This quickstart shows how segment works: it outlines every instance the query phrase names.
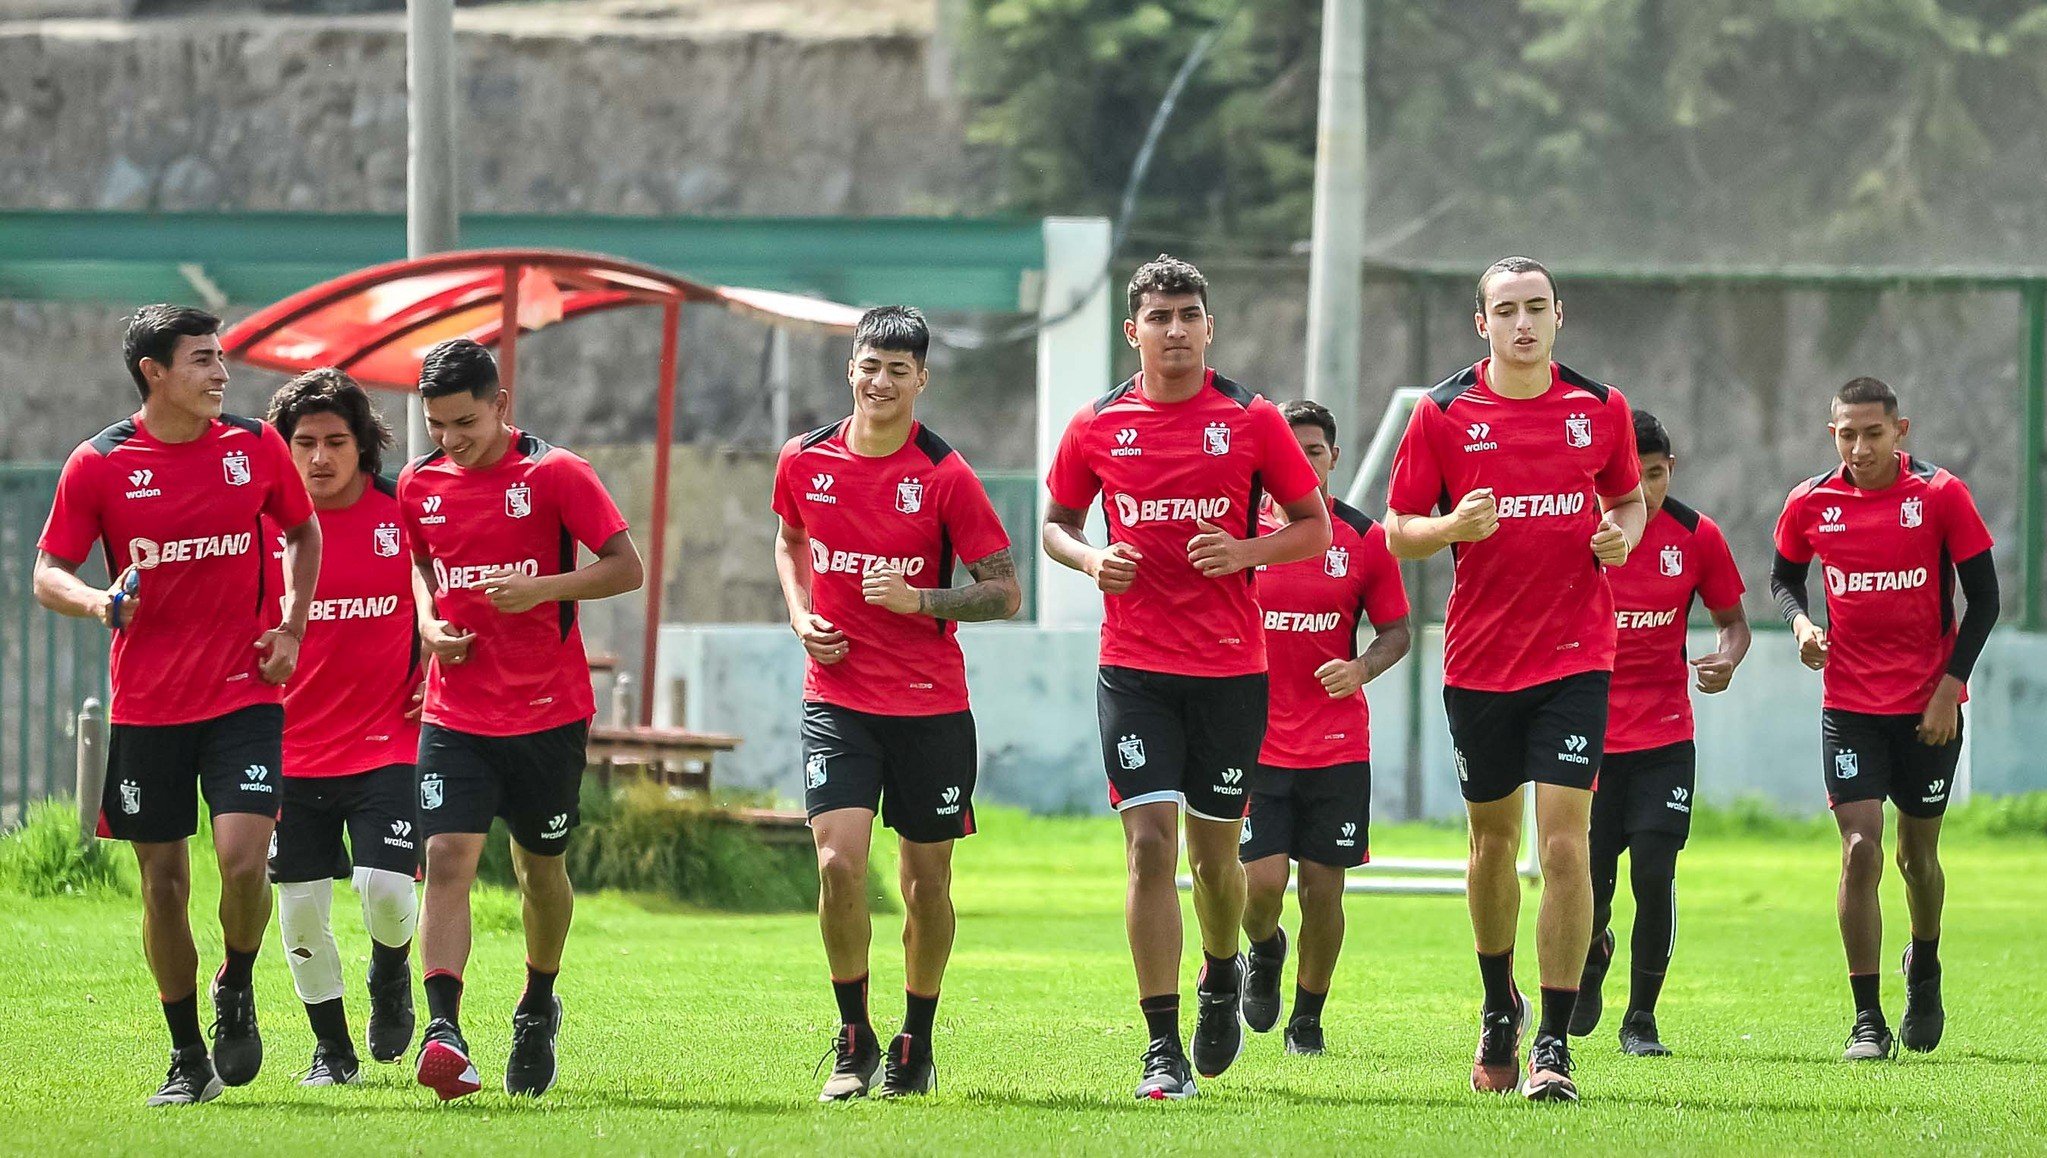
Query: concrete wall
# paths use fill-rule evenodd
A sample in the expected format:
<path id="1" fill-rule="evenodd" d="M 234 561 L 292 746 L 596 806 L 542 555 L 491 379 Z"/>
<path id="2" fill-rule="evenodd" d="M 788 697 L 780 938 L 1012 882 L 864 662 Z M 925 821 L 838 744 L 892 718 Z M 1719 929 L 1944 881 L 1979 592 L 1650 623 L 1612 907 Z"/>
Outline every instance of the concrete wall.
<path id="1" fill-rule="evenodd" d="M 1044 812 L 1107 811 L 1094 713 L 1095 631 L 1007 624 L 964 626 L 961 631 L 981 742 L 980 797 Z M 773 789 L 792 801 L 801 795 L 798 731 L 802 663 L 800 647 L 785 626 L 672 627 L 660 635 L 658 723 L 739 734 L 744 743 L 717 766 L 720 784 Z M 1806 814 L 1823 809 L 1819 738 L 1819 679 L 1799 665 L 1787 634 L 1762 634 L 1728 693 L 1695 698 L 1700 756 L 1699 795 L 1709 803 L 1725 804 L 1744 796 L 1761 797 L 1787 813 Z M 1440 698 L 1440 631 L 1427 632 L 1420 653 L 1372 685 L 1375 817 L 1454 818 L 1462 814 Z M 2047 636 L 2000 632 L 1992 639 L 1976 673 L 1966 717 L 1973 791 L 1992 794 L 2047 790 L 2047 678 Z M 1408 801 L 1411 662 L 1422 664 L 1418 809 Z M 1711 633 L 1699 632 L 1692 639 L 1694 655 L 1712 648 Z"/>

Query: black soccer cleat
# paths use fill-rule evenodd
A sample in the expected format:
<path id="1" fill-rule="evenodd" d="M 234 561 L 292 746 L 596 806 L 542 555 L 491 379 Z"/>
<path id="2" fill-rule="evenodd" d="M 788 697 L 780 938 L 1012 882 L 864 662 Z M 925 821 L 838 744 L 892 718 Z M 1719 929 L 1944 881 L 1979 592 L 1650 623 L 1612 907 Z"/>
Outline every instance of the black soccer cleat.
<path id="1" fill-rule="evenodd" d="M 360 1063 L 351 1043 L 320 1040 L 316 1044 L 308 1071 L 299 1084 L 306 1087 L 319 1087 L 356 1084 L 360 1078 Z"/>
<path id="2" fill-rule="evenodd" d="M 478 1092 L 481 1088 L 479 1073 L 469 1055 L 465 1039 L 454 1022 L 436 1018 L 428 1023 L 416 1063 L 415 1078 L 418 1083 L 433 1090 L 441 1101 L 449 1101 Z"/>
<path id="3" fill-rule="evenodd" d="M 409 965 L 401 964 L 386 975 L 380 975 L 373 964 L 367 984 L 370 1006 L 366 1037 L 370 1057 L 380 1063 L 394 1063 L 400 1060 L 411 1045 L 416 1023 Z"/>
<path id="4" fill-rule="evenodd" d="M 928 1040 L 902 1032 L 893 1039 L 884 1055 L 879 1086 L 874 1095 L 886 1099 L 928 1094 L 936 1087 L 935 1068 L 931 1046 Z"/>
<path id="5" fill-rule="evenodd" d="M 1521 1086 L 1521 1094 L 1530 1101 L 1577 1102 L 1578 1091 L 1571 1077 L 1573 1066 L 1566 1037 L 1539 1034 L 1529 1052 L 1526 1075 Z"/>
<path id="6" fill-rule="evenodd" d="M 216 982 L 211 992 L 215 1010 L 213 1058 L 219 1078 L 226 1086 L 246 1085 L 258 1075 L 264 1057 L 258 1025 L 253 987 L 229 987 Z"/>
<path id="7" fill-rule="evenodd" d="M 819 1096 L 819 1102 L 844 1101 L 866 1096 L 874 1082 L 882 1060 L 878 1042 L 870 1027 L 845 1025 L 841 1027 L 826 1058 L 835 1058 L 833 1069 Z"/>
<path id="8" fill-rule="evenodd" d="M 1912 952 L 1908 944 L 1900 967 L 1906 979 L 1906 1000 L 1898 1031 L 1898 1038 L 1905 1049 L 1915 1052 L 1929 1052 L 1936 1048 L 1944 1032 L 1944 1010 L 1941 993 L 1941 975 L 1937 970 L 1929 976 L 1914 981 L 1911 968 Z"/>
<path id="9" fill-rule="evenodd" d="M 1269 1032 L 1277 1023 L 1282 1009 L 1281 978 L 1289 946 L 1284 929 L 1275 932 L 1280 944 L 1278 953 L 1269 957 L 1253 949 L 1246 959 L 1242 1008 L 1244 1021 L 1255 1033 Z"/>
<path id="10" fill-rule="evenodd" d="M 531 1013 L 515 1009 L 512 1021 L 512 1042 L 504 1076 L 504 1089 L 508 1095 L 538 1098 L 547 1093 L 557 1081 L 556 1039 L 562 1022 L 563 1006 L 560 996 L 554 995 L 547 1013 Z"/>
<path id="11" fill-rule="evenodd" d="M 1872 1011 L 1858 1014 L 1842 1058 L 1847 1061 L 1868 1061 L 1889 1059 L 1896 1054 L 1896 1042 L 1881 1013 Z"/>
<path id="12" fill-rule="evenodd" d="M 1631 1056 L 1648 1057 L 1670 1056 L 1672 1051 L 1660 1042 L 1657 1024 L 1653 1013 L 1646 1011 L 1630 1011 L 1624 1018 L 1618 1032 L 1620 1047 L 1623 1053 Z"/>
<path id="13" fill-rule="evenodd" d="M 1284 1047 L 1288 1054 L 1303 1056 L 1320 1056 L 1325 1050 L 1323 1029 L 1317 1017 L 1297 1016 L 1289 1021 L 1284 1031 Z"/>
<path id="14" fill-rule="evenodd" d="M 1235 984 L 1225 990 L 1211 991 L 1205 987 L 1209 971 L 1205 964 L 1197 984 L 1197 1015 L 1193 1040 L 1192 1058 L 1196 1072 L 1207 1079 L 1219 1076 L 1231 1066 L 1240 1054 L 1243 1046 L 1243 1024 L 1240 1016 L 1246 963 L 1243 954 L 1237 954 Z"/>
<path id="15" fill-rule="evenodd" d="M 211 1101 L 222 1093 L 224 1084 L 217 1074 L 205 1047 L 201 1045 L 193 1045 L 172 1051 L 168 1073 L 158 1092 L 147 1100 L 147 1106 L 189 1105 Z"/>
<path id="16" fill-rule="evenodd" d="M 1159 1037 L 1150 1042 L 1143 1057 L 1143 1073 L 1134 1095 L 1141 1100 L 1183 1100 L 1197 1095 L 1198 1091 L 1192 1069 L 1179 1041 L 1172 1037 Z"/>
<path id="17" fill-rule="evenodd" d="M 1581 1037 L 1591 1034 L 1597 1027 L 1603 1012 L 1602 986 L 1615 954 L 1616 936 L 1609 925 L 1592 941 L 1582 973 L 1578 994 L 1568 1029 L 1569 1035 Z"/>

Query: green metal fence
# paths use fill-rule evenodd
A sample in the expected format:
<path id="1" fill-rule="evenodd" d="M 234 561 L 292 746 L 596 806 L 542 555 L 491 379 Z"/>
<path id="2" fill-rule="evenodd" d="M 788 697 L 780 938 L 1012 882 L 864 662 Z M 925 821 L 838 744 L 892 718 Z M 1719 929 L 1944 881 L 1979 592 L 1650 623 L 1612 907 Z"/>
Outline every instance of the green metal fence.
<path id="1" fill-rule="evenodd" d="M 95 621 L 67 619 L 42 609 L 34 600 L 32 586 L 35 546 L 54 494 L 59 468 L 54 464 L 0 464 L 0 828 L 17 822 L 24 804 L 71 789 L 75 775 L 76 715 L 87 697 L 107 698 L 107 639 L 105 630 Z M 81 572 L 94 582 L 105 582 L 102 564 L 95 558 Z"/>

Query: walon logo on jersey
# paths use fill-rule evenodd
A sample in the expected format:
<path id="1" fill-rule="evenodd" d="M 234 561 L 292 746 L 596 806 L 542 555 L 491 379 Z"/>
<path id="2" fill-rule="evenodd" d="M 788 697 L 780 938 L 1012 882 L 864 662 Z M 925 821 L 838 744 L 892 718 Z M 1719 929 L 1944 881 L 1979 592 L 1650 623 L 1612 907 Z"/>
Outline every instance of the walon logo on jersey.
<path id="1" fill-rule="evenodd" d="M 252 533 L 200 537 L 160 542 L 138 537 L 130 540 L 128 546 L 130 560 L 136 567 L 146 570 L 165 564 L 197 561 L 212 558 L 247 554 L 251 550 L 254 537 Z"/>
<path id="2" fill-rule="evenodd" d="M 1204 429 L 1203 449 L 1207 454 L 1215 456 L 1225 455 L 1229 453 L 1231 441 L 1231 429 L 1228 424 L 1218 421 L 1207 425 Z"/>
<path id="3" fill-rule="evenodd" d="M 1923 522 L 1923 500 L 1919 498 L 1913 498 L 1902 501 L 1900 508 L 1900 523 L 1903 528 L 1913 528 L 1921 526 Z"/>
<path id="4" fill-rule="evenodd" d="M 1118 429 L 1114 437 L 1116 444 L 1110 451 L 1111 457 L 1130 457 L 1141 456 L 1143 450 L 1136 445 L 1138 438 L 1138 431 L 1134 428 L 1125 428 Z"/>
<path id="5" fill-rule="evenodd" d="M 1488 423 L 1479 422 L 1468 425 L 1465 432 L 1472 441 L 1466 444 L 1464 448 L 1466 452 L 1480 452 L 1498 449 L 1498 443 L 1489 440 L 1490 427 Z"/>
<path id="6" fill-rule="evenodd" d="M 1497 497 L 1496 504 L 1499 518 L 1565 517 L 1574 516 L 1584 511 L 1586 498 L 1584 491 L 1561 494 L 1541 494 Z"/>
<path id="7" fill-rule="evenodd" d="M 1682 786 L 1672 787 L 1670 800 L 1665 805 L 1672 810 L 1688 814 L 1691 810 L 1689 802 L 1690 793 L 1688 789 Z"/>
<path id="8" fill-rule="evenodd" d="M 924 486 L 917 478 L 905 478 L 898 483 L 895 502 L 896 509 L 901 513 L 914 514 L 921 511 Z"/>
<path id="9" fill-rule="evenodd" d="M 1133 734 L 1127 734 L 1119 738 L 1116 748 L 1119 765 L 1124 770 L 1135 770 L 1145 766 L 1147 758 L 1144 744 L 1142 738 Z"/>
<path id="10" fill-rule="evenodd" d="M 1838 532 L 1846 529 L 1842 522 L 1843 508 L 1839 506 L 1830 506 L 1823 509 L 1821 513 L 1821 523 L 1815 530 L 1822 532 Z"/>
<path id="11" fill-rule="evenodd" d="M 443 504 L 443 496 L 437 495 L 432 495 L 425 498 L 421 504 L 422 516 L 419 521 L 423 524 L 442 524 L 446 522 L 446 516 L 439 513 Z"/>
<path id="12" fill-rule="evenodd" d="M 1929 570 L 1923 567 L 1893 571 L 1877 571 L 1847 572 L 1830 566 L 1823 568 L 1829 592 L 1834 595 L 1912 590 L 1925 586 L 1929 579 Z"/>
<path id="13" fill-rule="evenodd" d="M 1589 740 L 1585 735 L 1574 734 L 1566 737 L 1564 743 L 1564 751 L 1558 753 L 1559 759 L 1581 765 L 1589 765 L 1592 761 L 1585 753 L 1589 747 Z"/>
<path id="14" fill-rule="evenodd" d="M 376 555 L 382 557 L 395 557 L 400 552 L 400 536 L 399 527 L 393 523 L 383 523 L 376 526 L 373 531 L 373 550 Z"/>
<path id="15" fill-rule="evenodd" d="M 956 786 L 949 786 L 942 791 L 941 796 L 943 803 L 936 811 L 936 815 L 954 815 L 960 812 L 961 789 Z"/>
<path id="16" fill-rule="evenodd" d="M 1348 548 L 1332 547 L 1325 552 L 1325 573 L 1332 578 L 1343 578 L 1348 575 L 1350 556 Z"/>
<path id="17" fill-rule="evenodd" d="M 1338 846 L 1347 848 L 1355 846 L 1355 837 L 1357 826 L 1354 822 L 1346 822 L 1340 826 L 1340 834 L 1334 843 Z"/>
<path id="18" fill-rule="evenodd" d="M 1572 414 L 1565 419 L 1567 445 L 1574 448 L 1582 448 L 1590 446 L 1592 442 L 1592 430 L 1589 416 L 1584 414 Z"/>
<path id="19" fill-rule="evenodd" d="M 159 496 L 163 493 L 161 489 L 153 486 L 153 471 L 148 469 L 140 469 L 129 473 L 128 480 L 133 488 L 126 493 L 125 497 L 129 499 L 141 499 Z"/>
<path id="20" fill-rule="evenodd" d="M 1662 548 L 1659 558 L 1660 571 L 1663 576 L 1676 577 L 1681 575 L 1683 570 L 1683 555 L 1681 549 L 1673 545 Z"/>
<path id="21" fill-rule="evenodd" d="M 525 518 L 532 513 L 532 493 L 529 485 L 516 483 L 505 491 L 505 512 L 508 517 L 515 519 Z"/>
<path id="22" fill-rule="evenodd" d="M 806 500 L 834 506 L 837 502 L 837 497 L 829 493 L 835 485 L 835 478 L 832 474 L 822 472 L 812 475 L 810 491 L 805 495 Z"/>
<path id="23" fill-rule="evenodd" d="M 225 455 L 222 461 L 225 480 L 230 486 L 244 486 L 252 481 L 250 461 L 246 453 L 236 451 Z"/>
<path id="24" fill-rule="evenodd" d="M 1230 499 L 1220 497 L 1139 499 L 1123 492 L 1111 496 L 1119 521 L 1125 526 L 1134 526 L 1144 523 L 1167 521 L 1221 520 L 1230 513 Z"/>

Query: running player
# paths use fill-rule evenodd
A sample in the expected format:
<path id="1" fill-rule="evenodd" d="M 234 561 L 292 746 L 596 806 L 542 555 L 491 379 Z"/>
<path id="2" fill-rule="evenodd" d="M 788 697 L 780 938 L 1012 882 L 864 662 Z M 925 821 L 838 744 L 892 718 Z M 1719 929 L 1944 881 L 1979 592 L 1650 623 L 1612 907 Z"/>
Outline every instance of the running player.
<path id="1" fill-rule="evenodd" d="M 1293 1010 L 1283 1034 L 1287 1052 L 1315 1056 L 1325 1048 L 1320 1018 L 1344 935 L 1344 870 L 1369 861 L 1370 764 L 1368 711 L 1362 687 L 1398 662 L 1409 650 L 1408 602 L 1399 571 L 1376 521 L 1329 495 L 1329 476 L 1339 459 L 1335 418 L 1313 401 L 1293 401 L 1280 408 L 1321 483 L 1332 524 L 1332 544 L 1320 557 L 1265 568 L 1257 579 L 1269 663 L 1270 699 L 1266 728 L 1239 850 L 1248 883 L 1243 927 L 1250 946 L 1244 1002 L 1245 1021 L 1256 1032 L 1268 1032 L 1281 1010 L 1280 977 L 1289 945 L 1280 921 L 1291 859 L 1299 863 L 1300 954 Z M 1362 654 L 1357 651 L 1358 629 L 1369 622 L 1375 635 Z"/>
<path id="2" fill-rule="evenodd" d="M 1627 851 L 1636 912 L 1631 941 L 1629 1003 L 1618 1032 L 1622 1051 L 1635 1056 L 1667 1056 L 1657 1030 L 1654 1010 L 1675 944 L 1675 861 L 1688 837 L 1696 784 L 1696 761 L 1685 649 L 1689 610 L 1695 598 L 1704 602 L 1719 632 L 1717 651 L 1688 661 L 1700 692 L 1711 695 L 1725 690 L 1751 642 L 1741 598 L 1744 587 L 1726 540 L 1714 520 L 1667 496 L 1675 461 L 1667 431 L 1653 415 L 1637 409 L 1632 419 L 1648 516 L 1642 539 L 1625 564 L 1607 571 L 1616 610 L 1617 646 L 1602 767 L 1593 797 L 1590 849 L 1594 901 L 1592 941 L 1569 1031 L 1583 1037 L 1596 1029 L 1602 1010 L 1601 988 L 1617 946 L 1610 925 L 1620 855 Z"/>
<path id="3" fill-rule="evenodd" d="M 1794 487 L 1777 527 L 1772 586 L 1797 639 L 1804 665 L 1823 672 L 1823 773 L 1843 846 L 1837 906 L 1856 1014 L 1844 1057 L 1848 1060 L 1886 1059 L 1896 1048 L 1879 999 L 1882 919 L 1879 897 L 1885 798 L 1897 807 L 1897 859 L 1905 885 L 1912 937 L 1902 959 L 1907 991 L 1898 1037 L 1907 1050 L 1935 1049 L 1944 1030 L 1938 952 L 1945 887 L 1937 841 L 1959 758 L 1966 681 L 1999 614 L 1999 593 L 1990 535 L 1966 485 L 1952 473 L 1900 450 L 1910 426 L 1890 385 L 1863 376 L 1846 383 L 1833 397 L 1830 428 L 1843 465 Z M 1816 556 L 1825 578 L 1826 626 L 1813 623 L 1805 579 Z M 1957 625 L 1953 597 L 1958 579 L 1967 606 Z"/>
<path id="4" fill-rule="evenodd" d="M 802 727 L 806 801 L 819 862 L 819 923 L 842 1025 L 835 1037 L 836 1065 L 819 1098 L 827 1102 L 864 1096 L 880 1069 L 883 1098 L 926 1093 L 933 1087 L 932 1025 L 955 928 L 950 888 L 953 841 L 975 833 L 972 799 L 977 770 L 976 739 L 955 623 L 1009 618 L 1021 604 L 1009 540 L 977 476 L 940 436 L 914 418 L 915 401 L 928 383 L 928 327 L 919 311 L 886 305 L 866 312 L 856 328 L 847 373 L 852 392 L 852 416 L 792 439 L 781 449 L 772 501 L 781 522 L 775 560 L 791 623 L 807 654 Z M 905 906 L 906 1021 L 883 1057 L 868 1014 L 869 947 L 868 856 L 876 813 L 898 835 L 900 884 Z M 965 560 L 974 583 L 952 587 L 954 553 Z"/>
<path id="5" fill-rule="evenodd" d="M 409 559 L 404 551 L 394 482 L 378 475 L 392 436 L 361 387 L 337 369 L 317 369 L 291 380 L 272 398 L 267 419 L 287 443 L 312 499 L 322 531 L 322 565 L 297 671 L 286 689 L 282 802 L 271 865 L 287 962 L 317 1040 L 303 1086 L 353 1084 L 360 1068 L 345 1014 L 341 957 L 329 924 L 334 879 L 353 878 L 370 939 L 368 1047 L 375 1061 L 396 1062 L 411 1044 L 414 1022 L 408 958 L 418 915 L 416 758 L 421 674 Z"/>
<path id="6" fill-rule="evenodd" d="M 431 656 L 418 757 L 421 833 L 426 841 L 426 888 L 419 927 L 430 1019 L 417 1060 L 416 1078 L 445 1100 L 474 1093 L 481 1084 L 459 1024 L 463 974 L 471 944 L 469 894 L 491 820 L 505 818 L 524 904 L 526 985 L 514 1014 L 504 1085 L 508 1094 L 539 1097 L 554 1085 L 562 1001 L 553 993 L 573 910 L 573 894 L 563 857 L 576 822 L 594 700 L 575 604 L 633 591 L 642 583 L 642 565 L 623 516 L 586 460 L 508 425 L 508 401 L 490 353 L 471 340 L 454 338 L 433 348 L 423 360 L 419 384 L 430 434 L 440 449 L 407 466 L 397 483 L 402 531 L 413 554 L 420 637 Z M 577 544 L 595 553 L 594 561 L 577 568 Z"/>
<path id="7" fill-rule="evenodd" d="M 1600 765 L 1616 639 L 1612 595 L 1601 568 L 1621 566 L 1642 534 L 1645 518 L 1631 414 L 1621 392 L 1550 361 L 1562 314 L 1553 279 L 1540 263 L 1517 257 L 1496 262 L 1478 280 L 1476 323 L 1491 355 L 1442 382 L 1417 404 L 1393 465 L 1385 530 L 1394 555 L 1415 560 L 1451 547 L 1456 571 L 1445 622 L 1445 706 L 1471 832 L 1467 892 L 1484 992 L 1481 1037 L 1470 1080 L 1475 1091 L 1513 1091 L 1529 1009 L 1513 980 L 1512 958 L 1521 899 L 1516 864 L 1522 833 L 1523 785 L 1533 782 L 1544 886 L 1537 926 L 1542 1011 L 1521 1092 L 1532 1100 L 1576 1100 L 1566 1035 L 1590 938 L 1592 901 L 1588 847 L 1591 790 Z"/>
<path id="8" fill-rule="evenodd" d="M 320 560 L 320 529 L 283 439 L 259 421 L 222 413 L 227 377 L 214 316 L 186 307 L 152 304 L 129 319 L 123 358 L 141 396 L 141 410 L 82 443 L 66 462 L 40 543 L 33 584 L 40 604 L 67 616 L 99 619 L 111 630 L 111 735 L 100 821 L 100 835 L 133 843 L 142 879 L 144 946 L 172 1039 L 169 1073 L 149 1105 L 202 1103 L 257 1076 L 263 1058 L 251 977 L 271 908 L 264 861 L 276 819 L 283 725 L 282 686 L 294 670 Z M 198 796 L 208 805 L 221 878 L 220 921 L 226 957 L 211 987 L 216 1019 L 213 1057 L 200 1033 L 196 989 L 197 955 L 188 914 L 190 875 L 187 841 L 196 833 Z M 283 615 L 267 587 L 265 548 L 254 529 L 263 515 L 282 528 L 284 559 Z M 75 574 L 97 544 L 115 584 L 100 591 Z"/>
<path id="9" fill-rule="evenodd" d="M 1139 374 L 1078 411 L 1064 433 L 1050 468 L 1043 543 L 1049 557 L 1090 577 L 1106 597 L 1096 702 L 1110 801 L 1122 817 L 1127 853 L 1126 927 L 1149 1037 L 1137 1097 L 1175 1100 L 1197 1093 L 1178 1027 L 1182 922 L 1176 879 L 1181 807 L 1203 952 L 1192 1068 L 1207 1077 L 1221 1074 L 1240 1053 L 1243 960 L 1237 949 L 1246 885 L 1236 853 L 1266 720 L 1266 654 L 1254 584 L 1256 567 L 1320 556 L 1330 545 L 1329 515 L 1314 472 L 1275 405 L 1205 365 L 1214 330 L 1202 274 L 1185 262 L 1163 255 L 1137 270 L 1128 287 L 1124 336 L 1139 355 Z M 1099 549 L 1085 538 L 1086 509 L 1100 495 L 1110 542 Z M 1270 535 L 1258 535 L 1261 495 L 1268 490 L 1290 520 Z"/>

